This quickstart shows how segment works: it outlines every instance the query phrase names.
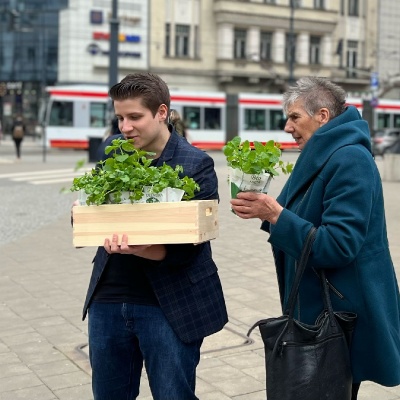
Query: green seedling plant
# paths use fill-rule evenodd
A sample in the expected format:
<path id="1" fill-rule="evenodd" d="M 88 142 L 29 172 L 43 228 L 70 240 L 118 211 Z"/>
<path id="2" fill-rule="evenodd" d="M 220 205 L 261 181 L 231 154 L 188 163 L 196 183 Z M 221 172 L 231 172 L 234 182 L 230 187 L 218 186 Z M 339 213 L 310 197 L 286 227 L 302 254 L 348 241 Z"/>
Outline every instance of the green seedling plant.
<path id="1" fill-rule="evenodd" d="M 281 159 L 282 152 L 278 145 L 272 139 L 264 144 L 254 140 L 254 147 L 251 146 L 248 140 L 242 142 L 240 137 L 237 136 L 227 143 L 223 148 L 223 152 L 226 157 L 229 167 L 240 170 L 244 173 L 249 174 L 268 174 L 272 176 L 279 176 L 278 168 L 282 173 L 287 174 L 291 173 L 293 169 L 293 164 L 283 162 Z"/>
<path id="2" fill-rule="evenodd" d="M 178 165 L 174 168 L 164 163 L 163 165 L 158 167 L 151 165 L 153 153 L 147 152 L 143 150 L 135 148 L 132 139 L 127 140 L 119 138 L 112 141 L 111 145 L 107 146 L 105 150 L 106 155 L 112 153 L 111 157 L 103 161 L 100 161 L 97 166 L 90 171 L 79 177 L 74 178 L 70 191 L 78 191 L 83 190 L 87 196 L 86 205 L 98 205 L 109 203 L 112 195 L 112 203 L 120 203 L 122 192 L 129 192 L 131 202 L 141 199 L 144 193 L 143 187 L 151 187 L 151 193 L 159 193 L 168 187 L 184 190 L 183 200 L 190 200 L 195 196 L 195 192 L 200 190 L 199 186 L 193 179 L 186 176 L 180 177 L 183 173 L 183 167 Z"/>

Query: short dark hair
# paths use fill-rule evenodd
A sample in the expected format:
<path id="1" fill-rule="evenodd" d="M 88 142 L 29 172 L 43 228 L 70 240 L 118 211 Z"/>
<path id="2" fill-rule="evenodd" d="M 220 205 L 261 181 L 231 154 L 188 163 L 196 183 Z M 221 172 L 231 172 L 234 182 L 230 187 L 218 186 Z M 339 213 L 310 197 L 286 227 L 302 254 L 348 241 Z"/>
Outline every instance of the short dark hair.
<path id="1" fill-rule="evenodd" d="M 146 72 L 142 73 L 129 74 L 118 83 L 111 87 L 109 91 L 109 95 L 113 101 L 116 100 L 123 100 L 137 98 L 141 98 L 142 104 L 152 112 L 153 117 L 155 116 L 161 104 L 165 104 L 170 109 L 170 93 L 167 85 L 158 75 Z"/>

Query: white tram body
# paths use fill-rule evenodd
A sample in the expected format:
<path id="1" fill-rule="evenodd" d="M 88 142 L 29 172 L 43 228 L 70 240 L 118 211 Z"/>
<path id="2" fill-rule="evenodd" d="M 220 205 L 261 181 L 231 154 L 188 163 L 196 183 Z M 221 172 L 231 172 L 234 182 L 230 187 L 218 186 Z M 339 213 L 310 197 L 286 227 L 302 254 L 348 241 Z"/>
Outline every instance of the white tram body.
<path id="1" fill-rule="evenodd" d="M 237 135 L 244 140 L 265 142 L 272 140 L 280 144 L 282 149 L 298 148 L 290 134 L 284 132 L 285 117 L 282 111 L 282 95 L 274 94 L 241 93 L 229 95 L 221 92 L 171 91 L 171 109 L 175 109 L 179 112 L 187 127 L 190 141 L 195 146 L 206 150 L 213 149 L 221 149 L 228 140 Z M 87 149 L 89 138 L 103 138 L 108 128 L 108 113 L 109 101 L 108 90 L 107 86 L 91 85 L 66 85 L 47 87 L 48 97 L 45 108 L 44 124 L 46 128 L 46 134 L 47 146 L 63 148 Z M 380 99 L 375 109 L 375 129 L 400 127 L 400 101 Z M 348 98 L 346 103 L 356 106 L 361 114 L 364 101 L 360 98 Z"/>

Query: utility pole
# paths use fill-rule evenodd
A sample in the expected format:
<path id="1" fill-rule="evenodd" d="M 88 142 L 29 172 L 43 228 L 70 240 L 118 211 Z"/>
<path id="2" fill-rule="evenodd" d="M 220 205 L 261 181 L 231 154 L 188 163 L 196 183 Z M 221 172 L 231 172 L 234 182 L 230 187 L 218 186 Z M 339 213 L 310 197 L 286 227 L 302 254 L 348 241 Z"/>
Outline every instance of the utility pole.
<path id="1" fill-rule="evenodd" d="M 41 33 L 42 37 L 41 43 L 42 51 L 42 60 L 41 85 L 41 94 L 43 105 L 46 97 L 47 75 L 47 35 L 46 28 L 44 28 Z M 43 162 L 46 162 L 47 148 L 47 139 L 46 122 L 44 117 L 42 123 L 42 158 Z"/>
<path id="2" fill-rule="evenodd" d="M 295 1 L 297 0 L 290 0 L 290 17 L 289 38 L 289 85 L 293 85 L 295 83 L 294 80 L 294 73 L 295 53 L 294 32 L 294 19 Z"/>
<path id="3" fill-rule="evenodd" d="M 112 0 L 112 15 L 109 22 L 110 24 L 110 37 L 109 66 L 109 87 L 113 86 L 114 84 L 118 83 L 118 48 L 119 30 L 118 7 L 118 0 Z"/>
<path id="4" fill-rule="evenodd" d="M 109 53 L 109 77 L 108 84 L 110 88 L 118 82 L 118 54 L 119 32 L 118 5 L 118 0 L 112 0 L 112 13 L 111 17 L 109 21 L 110 26 Z M 108 126 L 111 126 L 112 117 L 114 113 L 113 108 L 113 104 L 110 98 L 107 107 L 107 120 Z"/>

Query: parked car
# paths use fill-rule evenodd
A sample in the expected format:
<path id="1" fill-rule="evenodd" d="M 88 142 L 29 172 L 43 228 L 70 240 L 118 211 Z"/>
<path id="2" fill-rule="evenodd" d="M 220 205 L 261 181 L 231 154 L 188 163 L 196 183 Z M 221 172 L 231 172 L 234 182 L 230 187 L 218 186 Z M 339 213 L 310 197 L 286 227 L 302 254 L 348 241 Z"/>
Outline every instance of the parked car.
<path id="1" fill-rule="evenodd" d="M 390 148 L 396 144 L 400 138 L 400 128 L 388 128 L 386 129 L 378 130 L 372 138 L 372 151 L 374 155 L 378 155 L 383 156 L 386 152 L 390 152 Z"/>

